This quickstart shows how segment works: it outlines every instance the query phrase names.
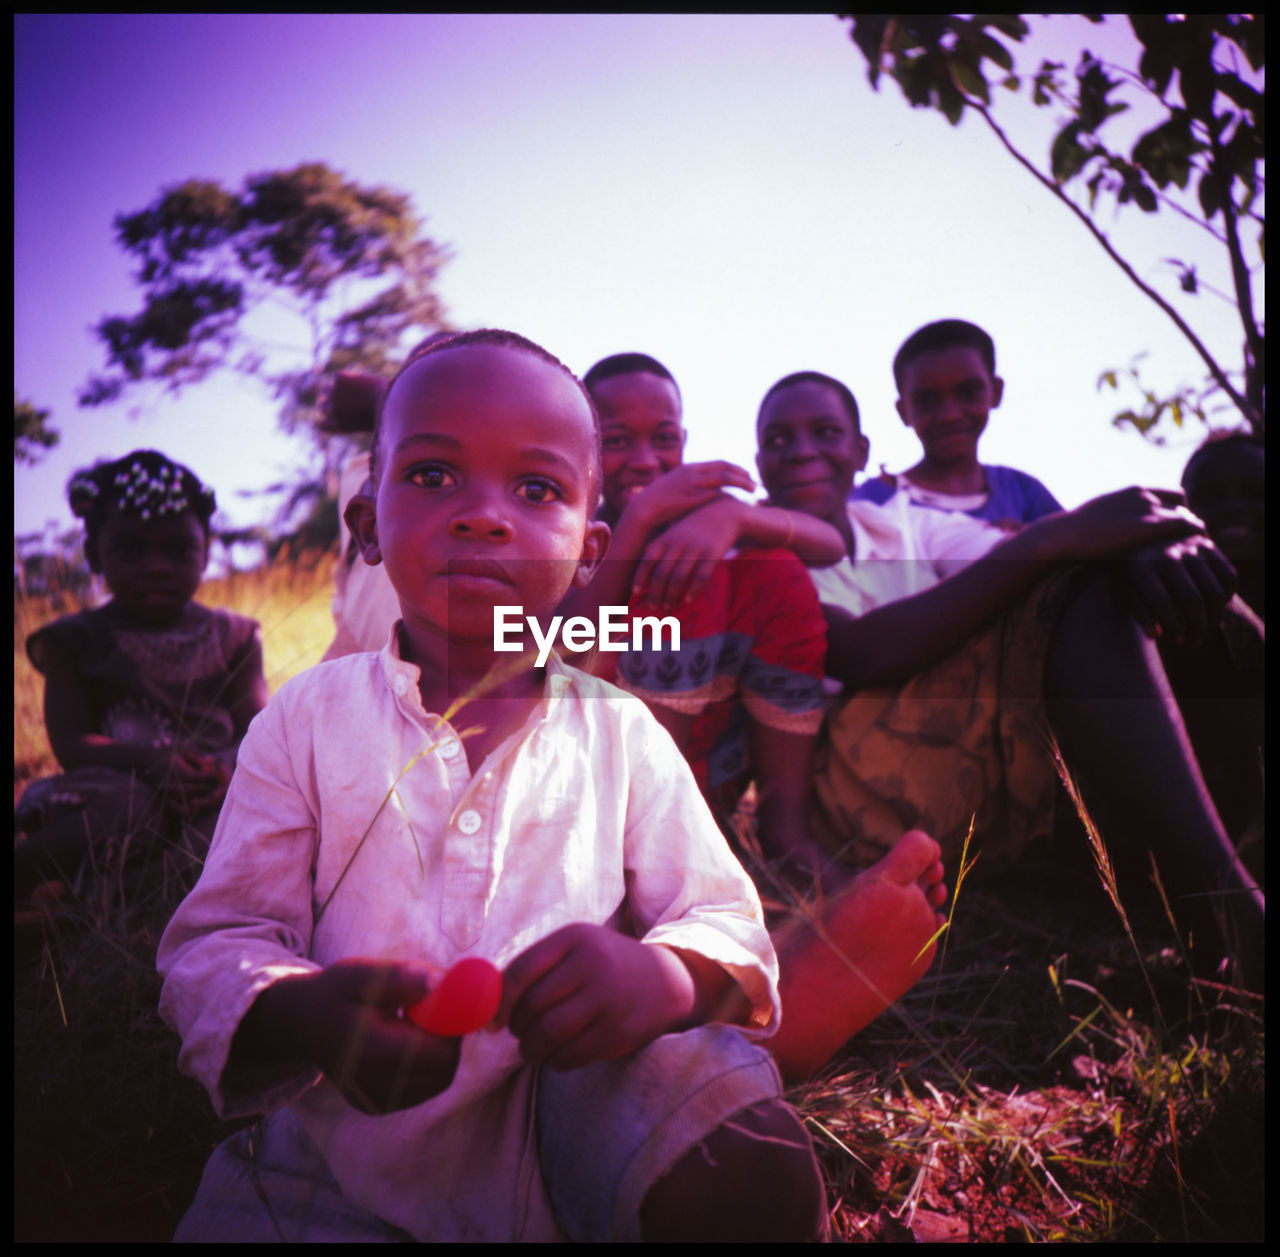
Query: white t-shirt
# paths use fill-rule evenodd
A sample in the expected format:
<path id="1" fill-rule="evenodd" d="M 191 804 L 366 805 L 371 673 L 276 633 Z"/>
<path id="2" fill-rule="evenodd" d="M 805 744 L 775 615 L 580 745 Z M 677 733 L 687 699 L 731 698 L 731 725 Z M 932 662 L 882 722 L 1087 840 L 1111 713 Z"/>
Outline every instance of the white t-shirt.
<path id="1" fill-rule="evenodd" d="M 995 525 L 960 513 L 924 509 L 912 504 L 907 494 L 898 493 L 881 505 L 869 501 L 851 500 L 846 505 L 854 539 L 854 553 L 827 567 L 809 569 L 821 603 L 840 607 L 858 616 L 891 602 L 920 592 L 985 555 L 1009 534 Z"/>

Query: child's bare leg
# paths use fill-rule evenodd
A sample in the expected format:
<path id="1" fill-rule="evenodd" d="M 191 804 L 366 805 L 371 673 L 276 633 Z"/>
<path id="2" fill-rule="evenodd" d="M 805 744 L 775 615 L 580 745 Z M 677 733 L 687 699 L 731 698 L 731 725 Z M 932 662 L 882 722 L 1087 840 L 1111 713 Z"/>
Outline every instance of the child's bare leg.
<path id="1" fill-rule="evenodd" d="M 796 918 L 774 933 L 781 968 L 782 1026 L 770 1046 L 785 1082 L 799 1082 L 818 1071 L 845 1042 L 876 1018 L 914 984 L 931 963 L 936 947 L 928 943 L 944 920 L 937 912 L 947 896 L 938 844 L 921 830 L 906 833 L 889 853 L 828 902 L 818 918 Z"/>
<path id="2" fill-rule="evenodd" d="M 825 1194 L 808 1135 L 794 1112 L 781 1101 L 764 1101 L 739 1111 L 689 1152 L 645 1195 L 640 1214 L 642 1236 L 645 1241 L 791 1242 L 820 1240 L 826 1232 Z"/>
<path id="3" fill-rule="evenodd" d="M 1215 902 L 1229 911 L 1241 936 L 1241 951 L 1252 961 L 1261 962 L 1266 900 L 1243 868 L 1209 795 L 1154 643 L 1145 636 L 1103 579 L 1087 579 L 1062 616 L 1048 661 L 1045 688 L 1051 726 L 1104 842 L 1112 845 L 1117 864 L 1142 877 L 1149 872 L 1148 848 L 1155 854 L 1160 876 L 1179 914 L 1199 938 L 1215 934 L 1211 909 Z"/>

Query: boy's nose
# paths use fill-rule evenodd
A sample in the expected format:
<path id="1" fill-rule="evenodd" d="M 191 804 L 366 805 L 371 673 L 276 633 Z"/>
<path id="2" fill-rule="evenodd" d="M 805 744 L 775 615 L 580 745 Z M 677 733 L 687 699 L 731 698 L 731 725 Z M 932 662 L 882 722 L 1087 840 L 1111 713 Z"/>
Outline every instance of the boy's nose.
<path id="1" fill-rule="evenodd" d="M 511 520 L 503 502 L 493 494 L 476 493 L 461 503 L 449 521 L 449 534 L 454 537 L 466 537 L 498 541 L 510 539 L 513 534 Z"/>
<path id="2" fill-rule="evenodd" d="M 807 434 L 799 434 L 792 439 L 785 451 L 786 458 L 792 462 L 804 462 L 816 456 L 815 445 Z"/>
<path id="3" fill-rule="evenodd" d="M 659 469 L 661 465 L 657 453 L 653 447 L 643 442 L 639 442 L 632 448 L 628 461 L 629 469 L 645 471 Z"/>

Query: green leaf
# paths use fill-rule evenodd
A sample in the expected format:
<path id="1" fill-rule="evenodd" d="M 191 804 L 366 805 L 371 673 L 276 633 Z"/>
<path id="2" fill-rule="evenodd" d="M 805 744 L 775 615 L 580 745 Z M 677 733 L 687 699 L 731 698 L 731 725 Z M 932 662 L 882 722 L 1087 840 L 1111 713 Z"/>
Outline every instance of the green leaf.
<path id="1" fill-rule="evenodd" d="M 974 23 L 981 27 L 991 26 L 1016 42 L 1021 42 L 1029 32 L 1029 27 L 1021 15 L 1011 14 L 975 14 L 973 18 Z"/>
<path id="2" fill-rule="evenodd" d="M 979 29 L 972 37 L 972 42 L 979 55 L 992 61 L 1009 74 L 1014 71 L 1014 60 L 1009 50 L 997 40 Z"/>
<path id="3" fill-rule="evenodd" d="M 1082 124 L 1073 120 L 1061 129 L 1051 145 L 1050 159 L 1052 175 L 1056 182 L 1060 184 L 1065 183 L 1081 171 L 1089 156 L 1089 151 L 1078 142 Z"/>
<path id="4" fill-rule="evenodd" d="M 984 104 L 990 104 L 989 90 L 985 78 L 977 68 L 958 58 L 952 58 L 951 67 L 954 80 L 958 87 L 970 96 L 978 98 Z"/>
<path id="5" fill-rule="evenodd" d="M 1222 209 L 1218 182 L 1211 171 L 1203 174 L 1200 179 L 1197 190 L 1199 202 L 1203 213 L 1206 220 L 1210 220 Z"/>

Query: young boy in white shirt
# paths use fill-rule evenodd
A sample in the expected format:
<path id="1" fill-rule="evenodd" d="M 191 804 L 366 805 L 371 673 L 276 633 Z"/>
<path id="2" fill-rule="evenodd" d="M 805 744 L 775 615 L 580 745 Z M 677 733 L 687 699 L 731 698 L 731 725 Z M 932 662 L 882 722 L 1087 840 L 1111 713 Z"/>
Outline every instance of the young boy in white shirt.
<path id="1" fill-rule="evenodd" d="M 759 1044 L 778 1024 L 777 966 L 751 882 L 730 855 L 680 754 L 639 702 L 552 659 L 544 670 L 494 650 L 494 606 L 549 616 L 571 584 L 587 580 L 607 549 L 608 527 L 592 521 L 600 490 L 599 435 L 590 401 L 574 376 L 544 350 L 508 332 L 467 333 L 412 357 L 389 388 L 374 437 L 373 496 L 358 498 L 347 515 L 367 561 L 386 565 L 403 617 L 381 655 L 357 654 L 321 666 L 288 683 L 248 734 L 204 873 L 161 942 L 162 1012 L 184 1037 L 180 1065 L 205 1083 L 221 1115 L 272 1113 L 216 1151 L 178 1239 L 576 1240 L 817 1238 L 825 1220 L 820 1179 L 804 1128 L 780 1099 L 776 1069 Z M 486 957 L 505 972 L 496 1031 L 449 1039 L 424 1032 L 402 1015 L 461 956 Z"/>

